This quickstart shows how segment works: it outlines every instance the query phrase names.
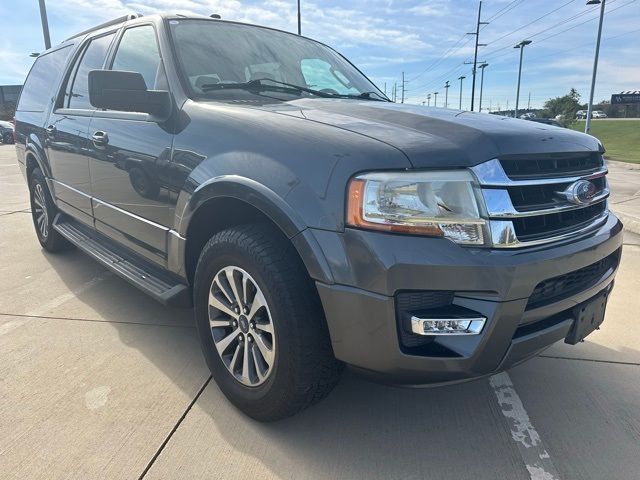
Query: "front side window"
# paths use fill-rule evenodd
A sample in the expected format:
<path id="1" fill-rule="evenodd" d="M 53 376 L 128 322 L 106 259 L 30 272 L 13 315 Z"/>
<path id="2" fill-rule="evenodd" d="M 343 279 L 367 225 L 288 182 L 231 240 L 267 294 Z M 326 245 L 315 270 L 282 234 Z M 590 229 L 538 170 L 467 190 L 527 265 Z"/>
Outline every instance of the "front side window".
<path id="1" fill-rule="evenodd" d="M 241 88 L 232 85 L 262 80 L 265 85 L 282 82 L 314 90 L 326 95 L 358 96 L 371 92 L 382 99 L 382 93 L 351 64 L 333 50 L 317 42 L 295 35 L 265 28 L 215 21 L 187 19 L 169 21 L 170 31 L 182 72 L 196 96 L 210 98 L 235 96 L 244 96 Z M 296 94 L 317 98 L 312 92 L 300 92 Z"/>
<path id="2" fill-rule="evenodd" d="M 89 99 L 88 86 L 88 75 L 91 70 L 95 70 L 102 69 L 105 61 L 107 52 L 115 33 L 114 33 L 92 39 L 82 54 L 76 67 L 75 73 L 71 77 L 72 81 L 65 95 L 65 107 L 76 109 L 92 109 Z"/>
<path id="3" fill-rule="evenodd" d="M 127 29 L 124 33 L 117 49 L 112 66 L 112 70 L 139 72 L 143 77 L 148 89 L 156 89 L 160 80 L 164 75 L 161 59 L 156 39 L 154 28 L 150 25 L 143 26 Z"/>
<path id="4" fill-rule="evenodd" d="M 70 45 L 38 57 L 27 78 L 21 95 L 18 103 L 17 110 L 24 111 L 44 111 L 52 100 L 53 94 L 71 51 Z"/>

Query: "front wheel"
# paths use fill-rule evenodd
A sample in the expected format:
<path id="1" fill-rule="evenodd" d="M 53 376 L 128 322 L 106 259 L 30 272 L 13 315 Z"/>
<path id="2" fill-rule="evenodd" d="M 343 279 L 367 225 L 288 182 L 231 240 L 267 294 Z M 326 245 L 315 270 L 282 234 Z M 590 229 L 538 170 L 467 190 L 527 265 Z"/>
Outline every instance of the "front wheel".
<path id="1" fill-rule="evenodd" d="M 334 358 L 323 313 L 312 283 L 290 243 L 270 226 L 256 224 L 235 227 L 214 235 L 204 247 L 197 265 L 194 288 L 195 315 L 203 353 L 214 378 L 221 390 L 233 404 L 249 416 L 262 421 L 272 421 L 288 417 L 320 400 L 333 388 L 339 378 L 342 365 Z"/>

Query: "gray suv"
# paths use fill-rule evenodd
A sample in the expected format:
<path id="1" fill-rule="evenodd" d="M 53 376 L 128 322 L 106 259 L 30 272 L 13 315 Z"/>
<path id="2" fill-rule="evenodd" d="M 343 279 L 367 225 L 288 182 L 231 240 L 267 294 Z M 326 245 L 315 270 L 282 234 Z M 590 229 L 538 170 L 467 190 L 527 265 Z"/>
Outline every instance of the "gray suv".
<path id="1" fill-rule="evenodd" d="M 163 304 L 193 308 L 203 353 L 218 386 L 235 406 L 256 419 L 268 421 L 290 416 L 322 398 L 334 387 L 344 366 L 393 384 L 430 385 L 458 382 L 493 374 L 533 356 L 560 339 L 575 345 L 601 324 L 620 258 L 623 225 L 607 210 L 608 187 L 602 145 L 593 137 L 528 121 L 439 108 L 394 104 L 346 58 L 320 42 L 277 30 L 222 20 L 171 15 L 142 17 L 134 14 L 83 32 L 39 56 L 27 78 L 15 113 L 17 158 L 30 188 L 34 228 L 45 251 L 54 252 L 76 246 Z"/>

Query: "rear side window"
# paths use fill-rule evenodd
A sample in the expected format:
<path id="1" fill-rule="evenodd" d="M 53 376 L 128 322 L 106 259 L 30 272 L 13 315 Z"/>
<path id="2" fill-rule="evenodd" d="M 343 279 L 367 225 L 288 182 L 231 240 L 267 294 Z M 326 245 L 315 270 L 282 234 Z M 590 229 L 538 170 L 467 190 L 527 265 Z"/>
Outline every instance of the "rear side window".
<path id="1" fill-rule="evenodd" d="M 72 49 L 68 46 L 40 56 L 36 60 L 27 78 L 22 91 L 17 108 L 20 111 L 44 111 L 53 99 L 55 88 L 66 64 L 69 55 Z"/>
<path id="2" fill-rule="evenodd" d="M 68 86 L 65 96 L 65 107 L 76 109 L 92 109 L 89 99 L 88 88 L 88 75 L 91 70 L 95 70 L 102 69 L 104 64 L 107 52 L 115 33 L 114 33 L 92 39 L 80 57 L 79 62 L 75 68 L 75 72 L 70 79 L 70 89 Z"/>
<path id="3" fill-rule="evenodd" d="M 161 65 L 161 59 L 156 39 L 154 27 L 146 25 L 125 30 L 116 52 L 112 66 L 112 70 L 138 72 L 143 76 L 148 89 L 153 89 L 157 88 L 158 79 L 164 75 L 164 72 Z"/>

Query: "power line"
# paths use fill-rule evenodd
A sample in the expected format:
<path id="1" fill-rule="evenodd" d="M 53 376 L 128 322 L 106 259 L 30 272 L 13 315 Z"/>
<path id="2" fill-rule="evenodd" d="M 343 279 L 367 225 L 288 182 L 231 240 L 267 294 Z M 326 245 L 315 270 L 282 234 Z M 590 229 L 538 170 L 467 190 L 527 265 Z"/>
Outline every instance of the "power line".
<path id="1" fill-rule="evenodd" d="M 496 39 L 489 42 L 490 45 L 499 41 L 515 33 L 519 32 L 523 29 L 550 15 L 572 3 L 577 0 L 570 0 L 565 3 L 551 11 L 539 17 L 534 20 L 507 33 Z"/>
<path id="2" fill-rule="evenodd" d="M 507 5 L 494 14 L 494 15 L 487 19 L 487 22 L 491 22 L 496 20 L 515 8 L 521 4 L 523 0 L 514 0 Z"/>
<path id="3" fill-rule="evenodd" d="M 551 26 L 539 31 L 526 36 L 526 38 L 531 39 L 536 37 L 548 31 L 568 23 L 573 20 L 597 10 L 597 7 L 585 11 L 567 18 Z M 585 24 L 598 18 L 598 16 L 595 16 L 584 21 L 571 26 L 553 34 L 536 41 L 537 44 Z M 496 56 L 495 54 L 507 49 L 511 49 L 511 44 L 504 46 L 486 54 L 487 60 L 491 59 L 493 62 L 496 59 L 508 54 L 509 52 Z M 610 14 L 615 11 L 628 5 L 635 2 L 637 0 L 630 0 L 630 1 L 613 9 L 609 10 L 606 14 Z M 614 3 L 619 0 L 611 0 L 610 3 Z"/>
<path id="4" fill-rule="evenodd" d="M 449 57 L 462 48 L 468 44 L 472 40 L 465 33 L 459 40 L 442 55 L 440 57 L 433 61 L 426 67 L 417 75 L 406 82 L 412 82 L 421 77 L 425 73 L 429 70 L 434 68 L 438 65 L 444 60 Z M 458 44 L 466 38 L 468 40 L 458 47 Z"/>

